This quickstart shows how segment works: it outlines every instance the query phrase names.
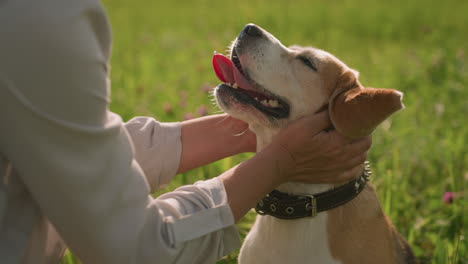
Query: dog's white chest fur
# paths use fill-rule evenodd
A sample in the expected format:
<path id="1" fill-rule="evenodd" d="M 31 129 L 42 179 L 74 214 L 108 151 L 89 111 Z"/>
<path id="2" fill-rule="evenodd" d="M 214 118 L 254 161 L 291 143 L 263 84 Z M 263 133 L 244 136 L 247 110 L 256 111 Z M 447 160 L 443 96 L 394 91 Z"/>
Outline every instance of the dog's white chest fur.
<path id="1" fill-rule="evenodd" d="M 292 220 L 279 219 L 271 216 L 257 216 L 255 223 L 246 238 L 241 249 L 238 260 L 240 264 L 260 264 L 267 263 L 269 264 L 302 263 L 340 264 L 341 262 L 333 259 L 328 245 L 327 222 L 327 213 L 323 212 L 312 218 L 304 218 Z M 322 192 L 330 189 L 333 185 L 323 184 L 314 185 L 297 183 L 286 183 L 276 188 L 281 191 L 298 194 L 313 194 Z M 261 150 L 271 141 L 273 137 L 278 131 L 273 129 L 264 129 L 257 127 L 250 127 L 257 135 L 257 151 Z"/>
<path id="2" fill-rule="evenodd" d="M 342 262 L 333 259 L 328 245 L 327 224 L 327 213 L 323 212 L 312 218 L 305 218 L 293 220 L 286 220 L 280 219 L 270 216 L 257 216 L 256 222 L 247 236 L 241 250 L 239 257 L 239 263 L 243 264 L 274 263 L 282 264 L 287 263 L 310 263 L 337 264 Z M 283 191 L 290 190 L 291 188 L 302 189 L 307 188 L 309 193 L 313 193 L 320 192 L 329 188 L 325 185 L 299 185 L 297 186 L 281 186 Z"/>

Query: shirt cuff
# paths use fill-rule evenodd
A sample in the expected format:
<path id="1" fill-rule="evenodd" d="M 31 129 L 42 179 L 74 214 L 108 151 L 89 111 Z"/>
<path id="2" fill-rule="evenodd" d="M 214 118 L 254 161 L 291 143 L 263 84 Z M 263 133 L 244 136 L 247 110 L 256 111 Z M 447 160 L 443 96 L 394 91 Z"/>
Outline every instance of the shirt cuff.
<path id="1" fill-rule="evenodd" d="M 170 244 L 176 247 L 182 243 L 196 239 L 206 235 L 212 234 L 216 236 L 221 236 L 222 246 L 219 250 L 220 256 L 225 256 L 241 246 L 241 241 L 237 229 L 232 211 L 228 203 L 227 196 L 223 183 L 217 177 L 209 180 L 197 182 L 193 185 L 182 186 L 173 192 L 162 195 L 158 199 L 180 203 L 180 199 L 175 199 L 179 192 L 193 192 L 192 188 L 196 188 L 198 192 L 204 193 L 211 201 L 211 207 L 193 212 L 190 205 L 186 204 L 175 206 L 182 215 L 178 217 L 169 216 L 165 218 L 168 230 L 168 239 Z M 196 201 L 190 201 L 196 206 L 206 202 L 201 202 L 202 198 L 198 197 Z"/>

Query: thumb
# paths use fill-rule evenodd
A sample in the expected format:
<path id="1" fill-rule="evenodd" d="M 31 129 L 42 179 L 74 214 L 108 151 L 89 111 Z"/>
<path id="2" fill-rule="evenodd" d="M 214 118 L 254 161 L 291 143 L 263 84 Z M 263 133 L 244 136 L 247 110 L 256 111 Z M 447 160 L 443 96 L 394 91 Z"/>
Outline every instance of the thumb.
<path id="1" fill-rule="evenodd" d="M 314 136 L 332 125 L 328 114 L 328 110 L 326 110 L 321 112 L 312 114 L 293 121 L 283 130 L 277 135 L 281 138 L 291 139 L 291 136 L 296 137 L 301 134 L 301 135 Z"/>
<path id="2" fill-rule="evenodd" d="M 304 117 L 297 121 L 302 123 L 303 127 L 303 129 L 307 130 L 307 134 L 308 133 L 315 135 L 328 128 L 331 126 L 331 122 L 329 116 L 328 111 L 323 111 L 318 113 L 317 113 Z"/>

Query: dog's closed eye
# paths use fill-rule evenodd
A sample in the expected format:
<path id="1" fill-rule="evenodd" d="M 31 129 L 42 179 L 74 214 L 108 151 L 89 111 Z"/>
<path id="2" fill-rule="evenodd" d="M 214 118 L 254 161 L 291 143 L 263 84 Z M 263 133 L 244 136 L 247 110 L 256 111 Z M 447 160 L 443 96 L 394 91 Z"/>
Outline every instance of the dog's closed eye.
<path id="1" fill-rule="evenodd" d="M 306 56 L 302 56 L 302 55 L 297 57 L 302 63 L 316 72 L 318 71 L 318 70 L 316 66 L 311 59 L 310 59 Z"/>

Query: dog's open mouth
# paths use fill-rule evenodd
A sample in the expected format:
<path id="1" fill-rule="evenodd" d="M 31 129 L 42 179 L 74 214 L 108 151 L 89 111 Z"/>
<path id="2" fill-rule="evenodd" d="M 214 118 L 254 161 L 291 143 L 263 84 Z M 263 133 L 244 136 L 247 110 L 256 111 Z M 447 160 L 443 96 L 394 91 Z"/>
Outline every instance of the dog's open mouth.
<path id="1" fill-rule="evenodd" d="M 289 104 L 284 100 L 263 88 L 245 75 L 236 53 L 234 52 L 231 54 L 232 60 L 220 54 L 214 54 L 212 61 L 214 69 L 217 76 L 223 83 L 217 88 L 225 90 L 239 102 L 245 104 L 250 104 L 263 113 L 268 116 L 280 119 L 289 117 Z"/>

